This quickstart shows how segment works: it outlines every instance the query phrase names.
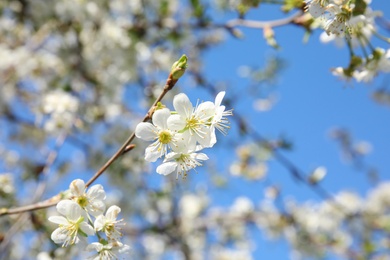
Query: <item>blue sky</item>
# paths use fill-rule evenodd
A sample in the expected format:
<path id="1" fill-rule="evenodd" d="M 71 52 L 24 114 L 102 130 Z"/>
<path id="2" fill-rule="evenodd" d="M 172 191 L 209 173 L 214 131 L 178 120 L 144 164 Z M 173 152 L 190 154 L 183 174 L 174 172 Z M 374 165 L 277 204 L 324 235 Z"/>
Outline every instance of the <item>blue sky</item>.
<path id="1" fill-rule="evenodd" d="M 228 80 L 227 96 L 231 98 L 228 90 L 244 88 L 247 81 L 237 76 L 237 68 L 242 65 L 263 66 L 268 56 L 275 54 L 288 62 L 288 66 L 282 73 L 275 90 L 279 98 L 272 110 L 265 112 L 253 112 L 253 99 L 247 96 L 233 109 L 238 113 L 246 116 L 251 125 L 256 128 L 261 135 L 273 138 L 284 135 L 294 143 L 293 152 L 283 153 L 299 167 L 308 173 L 316 167 L 322 165 L 329 170 L 322 184 L 331 194 L 343 190 L 354 191 L 364 195 L 371 186 L 364 172 L 359 172 L 341 159 L 341 152 L 337 143 L 329 137 L 329 131 L 337 126 L 349 130 L 355 141 L 367 141 L 372 144 L 373 150 L 365 159 L 367 164 L 375 166 L 379 171 L 380 181 L 389 180 L 390 172 L 389 156 L 390 152 L 390 132 L 389 107 L 373 102 L 371 94 L 389 80 L 389 76 L 381 75 L 371 84 L 346 83 L 331 75 L 330 67 L 347 66 L 349 54 L 346 48 L 339 48 L 332 44 L 323 44 L 319 40 L 320 31 L 316 31 L 307 43 L 303 43 L 303 30 L 294 26 L 287 27 L 275 29 L 276 38 L 282 50 L 276 51 L 266 45 L 261 30 L 241 28 L 245 35 L 244 39 L 238 40 L 228 36 L 228 40 L 217 48 L 210 50 L 205 56 L 206 64 L 204 71 L 212 80 Z M 285 168 L 273 160 L 268 175 L 272 182 L 281 186 L 284 195 L 293 196 L 297 201 L 322 200 L 304 184 L 296 182 Z M 222 190 L 215 192 L 215 203 L 229 204 L 236 196 L 248 196 L 257 204 L 262 197 L 260 186 L 264 188 L 264 184 L 236 180 L 229 194 L 224 194 Z M 264 259 L 286 259 L 289 255 L 285 241 L 275 243 L 259 240 L 255 256 Z M 252 10 L 247 18 L 262 21 L 284 16 L 273 7 L 262 5 L 259 10 Z M 390 1 L 372 1 L 372 9 L 384 11 L 384 17 L 389 17 Z M 382 42 L 380 46 L 384 48 L 390 47 Z M 227 138 L 236 138 L 233 134 Z"/>
<path id="2" fill-rule="evenodd" d="M 320 31 L 316 31 L 311 37 L 308 43 L 303 43 L 304 31 L 294 25 L 275 29 L 276 37 L 281 49 L 277 51 L 266 45 L 260 30 L 241 28 L 245 36 L 240 40 L 227 35 L 227 41 L 205 53 L 204 58 L 205 65 L 203 70 L 208 78 L 214 81 L 228 81 L 226 98 L 231 98 L 247 85 L 248 81 L 238 76 L 237 70 L 242 64 L 263 68 L 268 57 L 276 55 L 286 60 L 288 64 L 281 74 L 274 90 L 279 100 L 269 112 L 254 112 L 253 105 L 254 97 L 244 96 L 234 108 L 235 113 L 245 116 L 250 124 L 264 137 L 273 138 L 283 135 L 294 143 L 293 151 L 282 153 L 304 171 L 308 173 L 318 166 L 325 166 L 329 172 L 321 184 L 331 193 L 347 189 L 363 194 L 370 188 L 367 177 L 364 173 L 358 172 L 341 160 L 339 146 L 329 138 L 329 131 L 336 126 L 350 130 L 355 140 L 363 140 L 371 143 L 374 149 L 366 158 L 367 163 L 378 168 L 381 180 L 389 180 L 390 174 L 389 156 L 390 152 L 390 108 L 373 102 L 371 96 L 372 92 L 384 83 L 388 76 L 380 75 L 376 81 L 368 85 L 344 82 L 331 75 L 330 67 L 346 66 L 348 62 L 348 52 L 346 48 L 338 48 L 332 44 L 323 44 L 319 42 Z M 209 191 L 213 205 L 229 206 L 237 196 L 247 196 L 257 205 L 263 197 L 264 187 L 271 183 L 280 185 L 284 196 L 290 196 L 301 202 L 309 200 L 322 200 L 310 188 L 294 180 L 286 168 L 274 160 L 269 163 L 268 182 L 250 182 L 237 178 L 231 179 L 229 190 L 219 189 Z M 263 235 L 254 231 L 253 237 L 256 244 L 255 259 L 289 259 L 290 248 L 285 241 L 274 242 L 263 239 Z M 235 152 L 234 148 L 225 150 L 223 144 L 235 139 L 238 144 L 241 140 L 237 133 L 237 125 L 233 124 L 231 133 L 226 137 L 219 135 L 219 141 L 213 149 L 205 151 L 210 157 L 218 162 L 217 168 L 228 176 L 227 166 Z M 280 18 L 284 15 L 274 7 L 263 4 L 258 10 L 252 10 L 248 15 L 247 19 L 264 20 Z M 196 89 L 186 88 L 186 75 L 178 83 L 195 104 L 196 98 L 211 100 L 215 98 L 203 93 L 199 97 Z M 385 17 L 390 17 L 390 1 L 373 1 L 373 10 L 382 10 Z M 208 173 L 200 168 L 198 176 L 193 173 L 190 177 L 194 186 L 203 185 Z M 151 186 L 165 178 L 155 173 L 150 176 Z M 230 17 L 223 17 L 216 12 L 215 19 L 222 22 L 229 18 L 236 18 L 232 13 Z M 63 181 L 65 189 L 74 176 L 70 176 Z M 79 177 L 87 180 L 91 173 L 84 173 Z M 104 174 L 97 183 L 104 183 L 106 178 Z M 48 193 L 56 194 L 59 190 L 52 191 L 49 186 Z M 173 103 L 167 99 L 163 101 L 168 105 Z M 183 193 L 188 185 L 183 183 Z"/>

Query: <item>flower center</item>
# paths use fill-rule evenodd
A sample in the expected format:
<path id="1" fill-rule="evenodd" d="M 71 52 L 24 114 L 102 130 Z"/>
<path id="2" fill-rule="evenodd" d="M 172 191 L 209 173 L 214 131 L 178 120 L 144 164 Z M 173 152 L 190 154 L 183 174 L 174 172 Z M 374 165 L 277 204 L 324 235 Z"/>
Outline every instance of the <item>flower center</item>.
<path id="1" fill-rule="evenodd" d="M 115 229 L 114 225 L 111 223 L 107 223 L 105 227 L 105 230 L 109 233 L 113 233 L 113 232 Z"/>
<path id="2" fill-rule="evenodd" d="M 199 121 L 196 117 L 192 116 L 191 118 L 187 119 L 186 124 L 186 128 L 191 129 L 192 129 L 196 128 L 199 123 Z"/>
<path id="3" fill-rule="evenodd" d="M 159 137 L 158 137 L 160 142 L 163 144 L 167 144 L 171 142 L 172 138 L 172 136 L 170 132 L 165 130 L 166 131 L 163 131 L 159 133 Z"/>
<path id="4" fill-rule="evenodd" d="M 77 199 L 77 203 L 83 208 L 85 208 L 88 204 L 88 200 L 86 196 L 79 196 Z"/>

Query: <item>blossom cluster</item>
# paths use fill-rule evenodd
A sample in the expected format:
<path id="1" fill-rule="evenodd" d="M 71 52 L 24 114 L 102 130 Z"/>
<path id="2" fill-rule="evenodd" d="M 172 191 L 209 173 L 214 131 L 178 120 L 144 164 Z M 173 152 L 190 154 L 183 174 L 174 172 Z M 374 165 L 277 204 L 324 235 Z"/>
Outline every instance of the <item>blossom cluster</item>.
<path id="1" fill-rule="evenodd" d="M 106 197 L 105 191 L 101 185 L 95 185 L 87 189 L 84 180 L 78 179 L 71 182 L 69 191 L 70 195 L 68 199 L 60 201 L 56 206 L 57 210 L 62 216 L 50 216 L 48 220 L 60 226 L 52 232 L 51 238 L 55 243 L 60 244 L 64 247 L 82 242 L 86 244 L 88 236 L 97 236 L 98 242 L 91 243 L 86 246 L 86 250 L 96 252 L 91 258 L 96 260 L 101 259 L 117 259 L 118 255 L 127 253 L 130 247 L 120 242 L 122 235 L 121 228 L 124 224 L 122 219 L 116 220 L 121 210 L 118 206 L 114 205 L 108 208 L 104 215 L 106 207 L 104 201 Z"/>
<path id="2" fill-rule="evenodd" d="M 347 68 L 337 67 L 332 70 L 334 75 L 339 76 L 346 79 L 353 78 L 358 82 L 363 82 L 367 83 L 372 81 L 380 72 L 385 73 L 390 73 L 390 49 L 385 50 L 381 48 L 376 48 L 367 58 L 363 59 L 355 56 L 351 61 L 351 65 Z"/>
<path id="3" fill-rule="evenodd" d="M 271 238 L 285 237 L 292 246 L 298 259 L 315 258 L 324 258 L 327 254 L 332 253 L 342 258 L 350 258 L 351 254 L 356 259 L 360 258 L 365 259 L 368 252 L 376 256 L 371 259 L 388 259 L 389 241 L 386 236 L 390 217 L 390 182 L 383 182 L 369 192 L 366 197 L 362 197 L 355 193 L 347 191 L 340 192 L 331 199 L 320 202 L 306 202 L 301 204 L 290 199 L 284 202 L 283 209 L 279 209 L 276 200 L 267 199 L 262 201 L 254 216 L 255 221 L 259 228 L 266 231 L 267 235 Z M 367 248 L 367 241 L 369 241 L 370 248 Z M 369 234 L 368 230 L 376 230 Z"/>
<path id="4" fill-rule="evenodd" d="M 163 162 L 156 170 L 159 174 L 166 175 L 172 173 L 176 173 L 176 178 L 180 175 L 185 179 L 188 171 L 202 165 L 201 161 L 209 159 L 206 154 L 199 152 L 204 148 L 210 148 L 217 142 L 215 129 L 226 135 L 229 127 L 229 123 L 226 117 L 232 115 L 232 110 L 225 110 L 225 106 L 221 105 L 225 92 L 221 91 L 216 97 L 214 103 L 210 101 L 200 103 L 194 107 L 188 97 L 183 93 L 176 95 L 173 100 L 173 105 L 176 111 L 171 111 L 167 108 L 162 108 L 155 111 L 152 117 L 152 123 L 147 122 L 143 122 L 137 125 L 135 132 L 137 137 L 146 141 L 154 141 L 145 149 L 145 161 L 154 162 L 159 158 L 164 157 Z"/>
<path id="5" fill-rule="evenodd" d="M 69 129 L 72 125 L 76 117 L 76 113 L 78 109 L 79 105 L 79 100 L 75 97 L 64 91 L 55 91 L 49 92 L 43 96 L 42 102 L 41 109 L 44 115 L 48 116 L 48 119 L 44 123 L 44 129 L 49 132 L 53 133 L 61 129 Z"/>
<path id="6" fill-rule="evenodd" d="M 388 43 L 388 39 L 380 35 L 374 20 L 382 15 L 382 11 L 373 11 L 369 6 L 371 1 L 367 0 L 359 1 L 333 0 L 306 0 L 306 9 L 309 14 L 321 23 L 325 31 L 321 36 L 321 41 L 326 43 L 333 40 L 339 45 L 341 45 L 341 40 L 347 39 L 349 50 L 350 48 L 351 57 L 349 66 L 345 68 L 341 67 L 335 67 L 332 71 L 335 76 L 346 79 L 354 79 L 358 82 L 371 82 L 380 72 L 385 73 L 390 73 L 390 49 L 374 48 L 372 43 L 370 42 L 373 35 Z M 353 49 L 360 46 L 364 52 L 362 56 L 357 55 Z"/>
<path id="7" fill-rule="evenodd" d="M 349 27 L 349 21 L 352 15 L 352 10 L 349 6 L 345 5 L 343 0 L 306 0 L 306 10 L 311 14 L 313 18 L 319 18 L 323 21 L 323 25 L 324 29 L 328 35 L 333 34 L 338 35 L 342 35 L 348 33 Z"/>

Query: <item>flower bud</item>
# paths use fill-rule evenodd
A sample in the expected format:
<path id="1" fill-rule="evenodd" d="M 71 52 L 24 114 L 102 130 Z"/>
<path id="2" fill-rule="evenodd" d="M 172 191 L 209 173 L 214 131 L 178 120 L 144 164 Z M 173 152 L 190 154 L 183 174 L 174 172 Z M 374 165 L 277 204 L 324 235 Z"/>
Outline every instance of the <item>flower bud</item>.
<path id="1" fill-rule="evenodd" d="M 171 71 L 172 78 L 175 80 L 177 80 L 184 74 L 187 67 L 187 59 L 186 55 L 182 55 L 180 59 L 173 64 Z"/>
<path id="2" fill-rule="evenodd" d="M 319 166 L 321 167 L 318 167 L 313 171 L 309 177 L 309 182 L 314 185 L 321 181 L 325 176 L 327 172 L 327 169 L 325 167 Z"/>

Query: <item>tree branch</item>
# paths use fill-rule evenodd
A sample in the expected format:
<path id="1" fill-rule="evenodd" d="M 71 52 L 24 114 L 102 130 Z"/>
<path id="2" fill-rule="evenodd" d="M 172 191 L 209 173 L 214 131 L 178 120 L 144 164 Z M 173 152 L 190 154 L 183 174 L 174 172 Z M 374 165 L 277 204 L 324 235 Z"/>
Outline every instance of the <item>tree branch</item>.
<path id="1" fill-rule="evenodd" d="M 0 217 L 6 215 L 16 214 L 50 207 L 56 205 L 63 197 L 62 193 L 61 193 L 47 200 L 33 204 L 15 208 L 10 209 L 6 208 L 0 208 Z M 95 173 L 93 177 L 89 179 L 86 183 L 87 188 L 89 186 L 104 173 L 107 168 L 120 157 L 127 152 L 131 150 L 134 146 L 130 145 L 135 137 L 135 132 L 133 132 L 112 157 Z M 172 70 L 167 79 L 163 90 L 158 98 L 154 102 L 141 122 L 147 122 L 152 116 L 156 107 L 157 103 L 161 101 L 166 94 L 174 87 L 178 80 L 180 76 L 177 75 L 178 71 L 172 69 Z"/>
<path id="2" fill-rule="evenodd" d="M 226 28 L 230 29 L 234 27 L 241 26 L 251 28 L 261 29 L 266 28 L 273 27 L 277 27 L 286 25 L 292 22 L 303 14 L 303 11 L 299 11 L 294 14 L 288 17 L 276 20 L 268 21 L 257 21 L 253 20 L 237 19 L 233 19 L 227 22 L 225 25 Z"/>

